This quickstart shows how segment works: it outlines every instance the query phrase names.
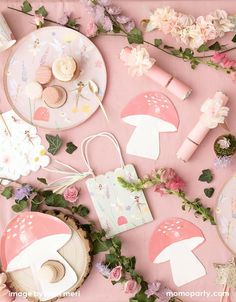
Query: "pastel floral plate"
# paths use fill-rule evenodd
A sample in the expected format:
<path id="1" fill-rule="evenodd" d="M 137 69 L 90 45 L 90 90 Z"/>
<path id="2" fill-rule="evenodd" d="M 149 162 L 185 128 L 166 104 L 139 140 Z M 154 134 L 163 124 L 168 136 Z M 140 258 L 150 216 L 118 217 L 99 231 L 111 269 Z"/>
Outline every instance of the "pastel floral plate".
<path id="1" fill-rule="evenodd" d="M 6 65 L 4 75 L 4 82 L 7 98 L 15 112 L 24 120 L 36 126 L 52 130 L 62 130 L 74 127 L 84 122 L 98 109 L 99 105 L 95 95 L 90 91 L 86 85 L 90 79 L 94 81 L 99 88 L 99 98 L 103 99 L 106 88 L 107 77 L 105 64 L 101 54 L 94 44 L 86 37 L 80 33 L 68 28 L 57 26 L 53 26 L 40 29 L 31 33 L 16 44 L 15 48 Z M 53 61 L 57 58 L 66 55 L 72 56 L 79 63 L 81 71 L 80 76 L 69 82 L 61 82 L 54 79 L 48 84 L 53 85 L 60 85 L 66 89 L 68 96 L 67 101 L 63 107 L 55 109 L 49 107 L 41 100 L 30 101 L 25 92 L 25 87 L 27 83 L 34 80 L 36 71 L 40 65 L 52 66 Z M 79 96 L 78 92 L 78 85 L 81 81 L 85 86 Z"/>
<path id="2" fill-rule="evenodd" d="M 231 251 L 236 256 L 236 173 L 224 186 L 219 196 L 217 201 L 216 212 L 216 221 L 219 234 L 225 244 Z"/>

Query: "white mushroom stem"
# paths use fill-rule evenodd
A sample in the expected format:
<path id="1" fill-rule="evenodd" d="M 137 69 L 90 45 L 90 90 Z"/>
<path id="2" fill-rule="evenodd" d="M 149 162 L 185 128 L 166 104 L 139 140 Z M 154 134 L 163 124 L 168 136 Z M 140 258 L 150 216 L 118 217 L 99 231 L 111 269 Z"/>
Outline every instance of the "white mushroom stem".
<path id="1" fill-rule="evenodd" d="M 154 126 L 149 124 L 145 122 L 136 127 L 127 145 L 126 151 L 129 154 L 151 159 L 157 159 L 159 155 L 159 133 L 156 127 L 152 127 Z"/>
<path id="2" fill-rule="evenodd" d="M 179 287 L 203 276 L 206 274 L 205 268 L 197 258 L 191 251 L 187 249 L 181 248 L 182 249 L 172 250 L 170 256 L 170 262 L 174 283 Z"/>

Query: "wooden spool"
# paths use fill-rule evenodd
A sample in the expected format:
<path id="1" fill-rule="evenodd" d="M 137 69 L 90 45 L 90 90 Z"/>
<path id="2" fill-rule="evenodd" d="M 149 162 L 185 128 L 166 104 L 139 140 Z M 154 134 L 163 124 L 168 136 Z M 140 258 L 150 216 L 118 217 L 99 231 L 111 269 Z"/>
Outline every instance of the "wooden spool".
<path id="1" fill-rule="evenodd" d="M 79 223 L 73 216 L 66 215 L 59 211 L 54 210 L 52 211 L 46 211 L 45 214 L 53 215 L 65 222 L 71 228 L 72 232 L 72 236 L 69 242 L 68 242 L 58 251 L 62 257 L 66 260 L 76 273 L 78 279 L 76 283 L 72 288 L 68 289 L 66 295 L 69 292 L 74 292 L 79 289 L 89 274 L 91 267 L 92 262 L 91 251 L 91 244 L 88 238 L 88 234 Z M 7 274 L 7 284 L 12 292 L 17 292 L 19 297 L 21 295 L 24 297 L 23 293 L 33 293 L 37 292 L 36 286 L 34 282 L 32 273 L 30 268 L 15 271 Z M 56 282 L 62 278 L 64 273 L 63 268 L 60 264 L 55 261 L 48 261 L 43 264 L 41 273 L 47 278 L 49 282 Z M 27 296 L 27 300 L 34 302 L 39 302 L 40 298 L 33 296 Z M 52 302 L 56 300 L 60 297 L 56 297 L 48 301 Z M 61 294 L 60 298 L 64 296 Z"/>

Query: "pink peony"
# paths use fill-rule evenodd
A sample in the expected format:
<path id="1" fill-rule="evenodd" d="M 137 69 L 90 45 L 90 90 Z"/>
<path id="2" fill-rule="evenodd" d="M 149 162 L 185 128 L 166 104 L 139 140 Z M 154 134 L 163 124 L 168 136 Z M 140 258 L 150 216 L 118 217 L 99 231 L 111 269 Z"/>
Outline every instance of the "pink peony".
<path id="1" fill-rule="evenodd" d="M 124 285 L 124 292 L 128 294 L 133 294 L 137 293 L 140 289 L 140 285 L 133 279 L 131 279 L 127 281 L 126 282 Z"/>
<path id="2" fill-rule="evenodd" d="M 177 175 L 175 177 L 169 180 L 166 184 L 166 188 L 174 191 L 183 190 L 185 186 L 185 182 Z"/>
<path id="3" fill-rule="evenodd" d="M 214 52 L 216 53 L 212 56 L 211 61 L 216 64 L 218 64 L 223 61 L 226 57 L 226 54 L 224 53 Z"/>
<path id="4" fill-rule="evenodd" d="M 65 190 L 63 195 L 66 201 L 73 203 L 77 201 L 79 193 L 79 190 L 74 186 L 72 186 L 70 187 Z"/>
<path id="5" fill-rule="evenodd" d="M 98 29 L 96 25 L 93 21 L 90 21 L 87 26 L 86 31 L 86 33 L 85 33 L 87 37 L 95 37 Z"/>
<path id="6" fill-rule="evenodd" d="M 155 184 L 154 191 L 158 193 L 162 196 L 165 194 L 166 194 L 166 187 L 164 183 L 160 183 L 156 185 Z"/>
<path id="7" fill-rule="evenodd" d="M 109 279 L 112 281 L 118 282 L 121 279 L 122 275 L 122 266 L 116 266 L 116 267 L 112 269 L 109 275 Z"/>

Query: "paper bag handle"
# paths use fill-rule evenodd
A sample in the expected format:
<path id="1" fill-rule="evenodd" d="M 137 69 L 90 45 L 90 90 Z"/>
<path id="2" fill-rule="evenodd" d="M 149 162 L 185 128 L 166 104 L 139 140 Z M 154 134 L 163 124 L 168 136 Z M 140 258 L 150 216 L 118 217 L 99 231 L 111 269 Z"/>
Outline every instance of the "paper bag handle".
<path id="1" fill-rule="evenodd" d="M 114 145 L 119 155 L 120 160 L 120 164 L 122 168 L 125 166 L 124 160 L 122 155 L 119 143 L 113 134 L 112 134 L 108 132 L 102 132 L 97 134 L 89 136 L 84 139 L 81 144 L 81 151 L 82 157 L 87 167 L 89 172 L 95 177 L 96 176 L 93 170 L 90 165 L 88 154 L 88 146 L 90 142 L 99 137 L 104 137 L 109 139 Z"/>

